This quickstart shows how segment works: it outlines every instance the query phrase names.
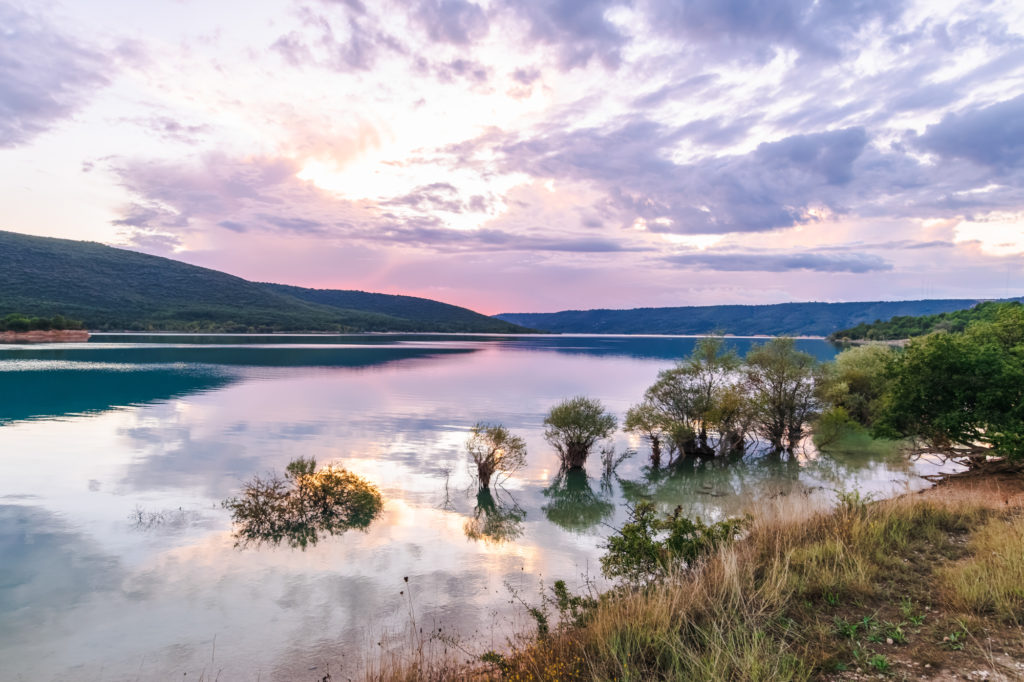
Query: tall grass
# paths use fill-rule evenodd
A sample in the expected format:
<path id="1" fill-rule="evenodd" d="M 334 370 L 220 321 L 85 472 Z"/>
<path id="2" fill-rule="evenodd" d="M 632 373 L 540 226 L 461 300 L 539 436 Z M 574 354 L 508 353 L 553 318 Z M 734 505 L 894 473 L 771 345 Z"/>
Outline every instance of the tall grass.
<path id="1" fill-rule="evenodd" d="M 974 614 L 994 614 L 1020 625 L 1024 600 L 1024 521 L 980 495 L 908 496 L 879 502 L 848 494 L 834 511 L 815 513 L 806 509 L 764 510 L 755 516 L 744 538 L 721 548 L 691 568 L 641 588 L 621 587 L 602 596 L 581 625 L 564 626 L 522 641 L 508 655 L 489 654 L 485 662 L 458 666 L 404 666 L 374 679 L 617 680 L 806 680 L 852 669 L 891 674 L 901 651 L 942 667 L 942 656 L 975 655 L 960 646 L 959 625 Z"/>
<path id="2" fill-rule="evenodd" d="M 952 605 L 982 615 L 992 615 L 1019 624 L 1024 624 L 1024 518 L 1018 517 L 1007 522 L 997 519 L 990 520 L 973 535 L 969 544 L 971 556 L 941 569 L 939 573 L 940 582 Z"/>

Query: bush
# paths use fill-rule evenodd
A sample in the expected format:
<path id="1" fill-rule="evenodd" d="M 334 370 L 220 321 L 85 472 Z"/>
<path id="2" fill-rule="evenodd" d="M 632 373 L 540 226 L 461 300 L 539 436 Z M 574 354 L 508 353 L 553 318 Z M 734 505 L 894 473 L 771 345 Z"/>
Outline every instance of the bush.
<path id="1" fill-rule="evenodd" d="M 733 518 L 707 525 L 700 519 L 693 520 L 682 516 L 682 507 L 677 507 L 672 514 L 659 519 L 654 504 L 643 502 L 636 505 L 632 512 L 632 520 L 608 539 L 606 554 L 601 557 L 602 572 L 609 578 L 619 578 L 631 584 L 644 584 L 665 576 L 673 570 L 691 566 L 699 559 L 737 536 L 743 528 L 743 520 Z"/>
<path id="2" fill-rule="evenodd" d="M 472 461 L 477 469 L 479 488 L 489 489 L 492 477 L 496 474 L 510 475 L 526 464 L 526 444 L 522 438 L 514 435 L 504 426 L 478 423 L 471 430 L 466 447 Z"/>
<path id="3" fill-rule="evenodd" d="M 613 415 L 607 412 L 599 401 L 581 396 L 577 396 L 562 402 L 552 408 L 545 419 L 545 438 L 558 452 L 561 458 L 563 469 L 582 469 L 589 454 L 598 440 L 608 438 L 617 428 L 617 420 Z"/>

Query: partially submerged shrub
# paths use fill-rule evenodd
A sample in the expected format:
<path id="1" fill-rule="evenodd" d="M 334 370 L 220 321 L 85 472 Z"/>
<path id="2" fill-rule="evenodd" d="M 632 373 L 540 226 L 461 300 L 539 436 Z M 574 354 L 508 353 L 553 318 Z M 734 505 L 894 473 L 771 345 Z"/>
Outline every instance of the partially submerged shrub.
<path id="1" fill-rule="evenodd" d="M 232 514 L 236 546 L 265 543 L 278 544 L 284 540 L 292 547 L 305 547 L 317 543 L 321 534 L 334 535 L 343 533 L 350 528 L 365 529 L 380 513 L 383 504 L 380 492 L 373 484 L 341 467 L 330 466 L 317 470 L 314 458 L 300 458 L 288 463 L 283 478 L 275 474 L 262 478 L 257 476 L 244 485 L 240 496 L 225 500 L 223 504 Z"/>
<path id="2" fill-rule="evenodd" d="M 632 519 L 607 540 L 607 553 L 601 557 L 602 572 L 609 578 L 619 578 L 629 583 L 643 584 L 664 576 L 675 569 L 692 566 L 698 559 L 709 554 L 719 546 L 734 539 L 741 531 L 744 523 L 742 519 L 733 518 L 707 525 L 699 518 L 692 520 L 682 515 L 682 507 L 677 507 L 673 513 L 659 518 L 655 506 L 647 502 L 640 502 L 632 511 Z"/>
<path id="3" fill-rule="evenodd" d="M 508 476 L 526 465 L 526 443 L 521 437 L 514 435 L 503 425 L 478 423 L 471 430 L 466 447 L 472 461 L 477 469 L 478 482 L 481 489 L 489 489 L 492 477 L 496 475 Z"/>
<path id="4" fill-rule="evenodd" d="M 553 407 L 544 421 L 545 429 L 544 437 L 558 452 L 561 458 L 563 467 L 569 469 L 581 469 L 597 441 L 607 438 L 614 432 L 617 426 L 617 419 L 605 410 L 603 406 L 598 400 L 579 396 L 566 400 Z"/>

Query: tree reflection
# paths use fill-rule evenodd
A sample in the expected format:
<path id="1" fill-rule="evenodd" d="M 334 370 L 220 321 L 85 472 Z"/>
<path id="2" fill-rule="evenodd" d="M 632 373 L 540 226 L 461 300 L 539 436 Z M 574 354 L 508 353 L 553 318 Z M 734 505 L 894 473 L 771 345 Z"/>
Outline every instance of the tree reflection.
<path id="1" fill-rule="evenodd" d="M 477 494 L 473 517 L 465 521 L 464 530 L 466 537 L 473 540 L 482 540 L 488 543 L 498 544 L 516 539 L 522 535 L 522 523 L 527 513 L 520 508 L 513 496 L 506 492 L 505 496 L 499 492 L 495 495 L 488 489 L 481 489 Z"/>
<path id="2" fill-rule="evenodd" d="M 267 543 L 277 545 L 284 541 L 294 549 L 316 544 L 322 535 L 339 535 L 351 528 L 364 529 L 381 513 L 382 497 L 375 485 L 341 467 L 330 466 L 317 470 L 315 459 L 298 458 L 289 463 L 283 477 L 273 474 L 265 478 L 257 476 L 243 486 L 241 495 L 224 501 L 223 506 L 231 511 L 234 524 L 233 532 L 237 547 Z"/>
<path id="3" fill-rule="evenodd" d="M 549 520 L 564 529 L 579 532 L 586 531 L 607 518 L 614 512 L 614 506 L 605 495 L 596 493 L 591 487 L 586 472 L 578 469 L 572 470 L 561 469 L 543 494 L 551 501 L 541 508 Z"/>

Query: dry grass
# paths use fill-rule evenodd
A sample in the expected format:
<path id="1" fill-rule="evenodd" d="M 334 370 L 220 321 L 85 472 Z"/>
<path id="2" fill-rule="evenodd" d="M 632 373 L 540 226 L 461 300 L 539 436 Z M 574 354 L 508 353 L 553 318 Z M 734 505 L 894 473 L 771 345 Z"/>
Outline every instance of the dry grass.
<path id="1" fill-rule="evenodd" d="M 981 615 L 992 615 L 1018 625 L 1024 623 L 1024 517 L 1017 517 L 1009 520 L 993 519 L 972 534 L 969 546 L 971 556 L 940 569 L 937 573 L 948 600 L 954 607 Z"/>
<path id="2" fill-rule="evenodd" d="M 558 628 L 549 635 L 527 641 L 492 663 L 429 669 L 410 667 L 374 679 L 641 680 L 769 680 L 848 679 L 869 674 L 917 679 L 953 669 L 985 670 L 1014 679 L 1024 675 L 1024 654 L 1012 654 L 1022 641 L 1020 626 L 1024 599 L 1024 524 L 1020 509 L 1005 496 L 950 489 L 941 494 L 912 495 L 873 504 L 852 496 L 831 513 L 762 514 L 745 538 L 723 549 L 695 569 L 648 588 L 605 595 L 584 627 Z"/>

